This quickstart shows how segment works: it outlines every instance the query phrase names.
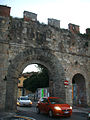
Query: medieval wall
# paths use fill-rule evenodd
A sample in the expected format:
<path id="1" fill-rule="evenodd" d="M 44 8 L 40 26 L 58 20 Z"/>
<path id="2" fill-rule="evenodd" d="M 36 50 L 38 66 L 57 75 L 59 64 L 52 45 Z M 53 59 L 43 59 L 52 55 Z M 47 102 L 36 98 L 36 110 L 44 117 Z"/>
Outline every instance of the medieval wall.
<path id="1" fill-rule="evenodd" d="M 90 38 L 89 34 L 90 32 L 89 29 L 87 29 L 88 32 L 85 34 L 81 34 L 79 30 L 79 26 L 73 24 L 69 24 L 69 29 L 61 29 L 60 26 L 60 21 L 55 19 L 48 19 L 48 25 L 39 23 L 39 21 L 37 21 L 37 16 L 36 14 L 25 11 L 24 13 L 24 17 L 20 19 L 16 18 L 8 17 L 0 15 L 0 77 L 0 111 L 1 109 L 5 110 L 6 96 L 6 89 L 7 79 L 7 75 L 9 71 L 8 69 L 16 57 L 18 58 L 15 62 L 19 61 L 19 57 L 17 57 L 19 54 L 29 49 L 35 49 L 36 51 L 40 50 L 41 51 L 37 53 L 37 56 L 43 52 L 44 50 L 48 57 L 48 52 L 49 52 L 55 56 L 58 61 L 58 63 L 54 63 L 57 67 L 58 71 L 61 71 L 62 67 L 65 74 L 66 75 L 60 74 L 60 76 L 57 76 L 59 81 L 55 81 L 53 85 L 54 93 L 55 96 L 60 96 L 59 90 L 62 85 L 59 84 L 63 83 L 65 79 L 64 78 L 62 82 L 60 82 L 59 77 L 61 76 L 65 76 L 66 80 L 68 80 L 69 84 L 67 88 L 63 88 L 60 90 L 64 90 L 66 94 L 66 99 L 67 103 L 72 104 L 72 79 L 75 74 L 79 73 L 83 75 L 85 79 L 86 86 L 87 104 L 90 105 Z M 13 86 L 11 86 L 7 91 L 11 91 Z M 14 70 L 9 72 L 11 72 L 11 74 L 14 74 Z M 28 53 L 26 52 L 24 58 Z M 61 69 L 59 64 L 60 64 L 62 65 Z M 47 66 L 45 66 L 49 69 L 47 64 Z M 36 62 L 38 61 L 34 61 L 34 63 Z M 48 64 L 50 64 L 49 62 L 48 60 Z M 17 63 L 13 63 L 14 65 Z M 17 69 L 22 69 L 20 68 L 19 68 Z"/>

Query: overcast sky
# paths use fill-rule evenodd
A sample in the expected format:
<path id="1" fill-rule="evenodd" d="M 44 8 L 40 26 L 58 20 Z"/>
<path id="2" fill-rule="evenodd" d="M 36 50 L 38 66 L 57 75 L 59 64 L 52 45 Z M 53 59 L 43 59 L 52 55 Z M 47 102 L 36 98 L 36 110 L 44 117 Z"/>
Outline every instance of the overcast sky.
<path id="1" fill-rule="evenodd" d="M 23 71 L 23 73 L 30 72 L 36 72 L 40 71 L 37 66 L 37 64 L 30 64 L 32 65 L 28 65 Z"/>
<path id="2" fill-rule="evenodd" d="M 47 24 L 47 20 L 48 18 L 52 18 L 60 20 L 60 27 L 63 28 L 68 29 L 68 24 L 70 23 L 75 24 L 80 26 L 80 31 L 81 33 L 85 33 L 86 28 L 90 28 L 90 0 L 0 0 L 0 4 L 2 5 L 6 5 L 10 7 L 11 7 L 11 13 L 10 15 L 14 17 L 17 17 L 22 18 L 23 16 L 23 12 L 25 11 L 29 11 L 37 14 L 37 19 L 42 23 L 43 21 L 43 23 Z"/>

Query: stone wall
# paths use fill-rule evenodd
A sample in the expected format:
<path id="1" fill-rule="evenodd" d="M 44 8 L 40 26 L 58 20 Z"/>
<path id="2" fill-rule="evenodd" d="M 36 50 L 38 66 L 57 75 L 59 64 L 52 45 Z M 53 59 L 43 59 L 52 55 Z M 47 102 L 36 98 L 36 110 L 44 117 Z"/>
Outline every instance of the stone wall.
<path id="1" fill-rule="evenodd" d="M 20 75 L 25 67 L 30 64 L 35 63 L 41 64 L 45 66 L 49 70 L 50 76 L 50 80 L 54 82 L 53 83 L 51 90 L 52 90 L 52 95 L 55 96 L 64 97 L 67 103 L 71 104 L 72 106 L 72 79 L 75 74 L 79 73 L 83 75 L 85 79 L 86 86 L 87 104 L 90 105 L 90 78 L 89 80 L 90 74 L 90 40 L 89 42 L 90 38 L 87 34 L 80 34 L 80 32 L 72 32 L 72 27 L 70 27 L 68 31 L 68 29 L 62 29 L 56 26 L 59 25 L 60 21 L 52 19 L 49 19 L 49 23 L 48 25 L 44 24 L 40 24 L 36 17 L 37 17 L 36 14 L 32 13 L 36 16 L 31 15 L 28 19 L 29 12 L 28 15 L 26 14 L 27 19 L 23 18 L 19 19 L 19 18 L 6 17 L 0 16 L 0 72 L 1 70 L 0 75 L 1 75 L 0 80 L 0 110 L 9 108 L 9 110 L 15 110 L 16 108 L 17 88 L 17 83 L 19 75 Z M 69 83 L 69 84 L 67 88 L 64 87 L 64 81 L 68 79 Z M 75 27 L 75 24 L 74 26 L 75 30 L 79 31 L 79 28 Z M 33 16 L 35 20 L 31 19 L 29 19 Z M 74 24 L 69 24 L 72 25 Z M 8 102 L 11 101 L 10 103 Z"/>

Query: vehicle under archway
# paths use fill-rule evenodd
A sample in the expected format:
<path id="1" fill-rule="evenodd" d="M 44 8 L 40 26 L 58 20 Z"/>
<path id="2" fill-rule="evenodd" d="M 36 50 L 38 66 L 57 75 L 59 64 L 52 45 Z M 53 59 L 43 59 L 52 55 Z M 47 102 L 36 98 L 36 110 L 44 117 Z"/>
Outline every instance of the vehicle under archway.
<path id="1" fill-rule="evenodd" d="M 46 92 L 48 89 L 48 93 L 47 94 L 49 94 L 49 81 L 50 83 L 49 78 L 49 76 L 48 69 L 44 66 L 40 64 L 31 64 L 27 66 L 24 70 L 20 77 L 18 78 L 19 80 L 18 87 L 18 91 L 17 95 L 18 97 L 23 96 L 29 95 L 30 96 L 34 95 L 33 99 L 34 97 L 34 99 L 38 97 L 37 91 L 43 89 L 44 89 L 44 97 L 48 96 L 46 94 L 45 90 Z"/>
<path id="2" fill-rule="evenodd" d="M 17 107 L 16 105 L 17 97 L 17 92 L 18 88 L 17 86 L 18 82 L 18 78 L 21 73 L 22 75 L 22 72 L 27 65 L 32 64 L 40 64 L 44 66 L 48 69 L 49 73 L 49 80 L 52 85 L 51 85 L 49 89 L 50 89 L 51 93 L 52 96 L 63 97 L 64 101 L 66 98 L 65 93 L 65 89 L 63 84 L 62 84 L 66 78 L 65 77 L 65 73 L 64 69 L 62 65 L 56 57 L 56 56 L 49 51 L 47 55 L 47 51 L 40 50 L 32 48 L 29 48 L 22 52 L 17 55 L 16 56 L 12 61 L 8 68 L 7 76 L 6 93 L 5 110 L 8 111 L 16 111 Z M 17 61 L 18 59 L 18 63 Z M 52 83 L 53 81 L 53 85 Z"/>

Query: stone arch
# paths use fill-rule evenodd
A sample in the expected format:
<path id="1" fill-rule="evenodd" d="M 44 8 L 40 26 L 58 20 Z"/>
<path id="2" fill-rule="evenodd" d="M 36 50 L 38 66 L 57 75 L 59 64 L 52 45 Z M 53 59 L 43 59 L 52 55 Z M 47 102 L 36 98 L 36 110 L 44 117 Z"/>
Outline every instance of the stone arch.
<path id="1" fill-rule="evenodd" d="M 74 75 L 72 79 L 73 91 L 73 105 L 80 106 L 86 106 L 87 102 L 86 92 L 86 88 L 85 77 L 80 73 L 78 73 Z"/>
<path id="2" fill-rule="evenodd" d="M 65 97 L 65 92 L 64 85 L 63 83 L 65 79 L 65 75 L 64 70 L 62 66 L 56 56 L 49 50 L 37 49 L 33 48 L 29 48 L 22 52 L 17 55 L 14 59 L 10 61 L 10 64 L 8 70 L 7 77 L 6 94 L 6 102 L 5 106 L 6 112 L 8 109 L 8 111 L 12 110 L 15 111 L 16 109 L 17 90 L 18 78 L 19 76 L 27 65 L 34 63 L 41 64 L 43 65 L 48 69 L 49 73 L 50 81 L 53 81 L 53 85 L 52 88 L 53 92 L 53 96 L 59 96 L 65 98 L 63 99 L 67 99 Z"/>

